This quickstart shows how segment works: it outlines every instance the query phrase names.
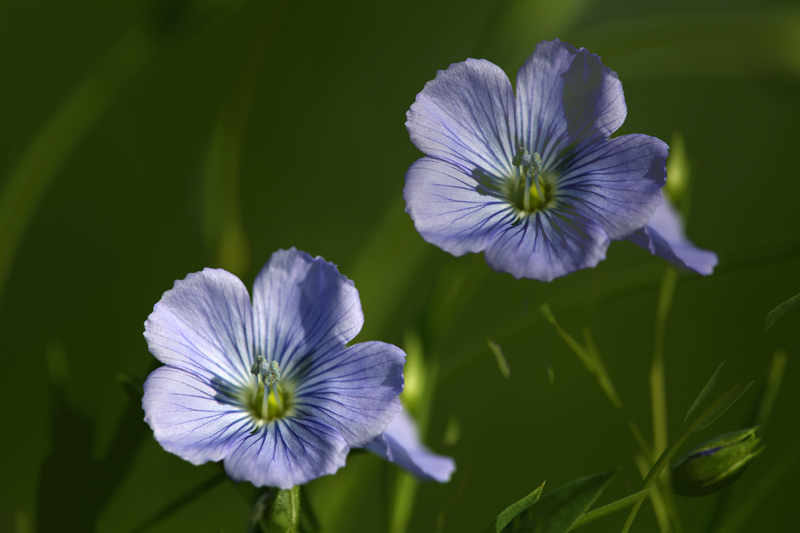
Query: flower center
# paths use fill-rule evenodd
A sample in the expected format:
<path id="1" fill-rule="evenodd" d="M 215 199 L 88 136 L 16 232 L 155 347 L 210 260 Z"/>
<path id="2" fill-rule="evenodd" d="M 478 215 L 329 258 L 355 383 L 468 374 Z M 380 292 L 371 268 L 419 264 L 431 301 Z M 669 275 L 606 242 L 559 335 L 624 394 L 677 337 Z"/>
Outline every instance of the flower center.
<path id="1" fill-rule="evenodd" d="M 258 427 L 266 423 L 286 415 L 291 406 L 291 397 L 283 387 L 279 387 L 280 375 L 280 365 L 275 361 L 267 361 L 262 355 L 258 355 L 255 362 L 251 367 L 251 372 L 254 376 L 254 387 L 245 402 L 249 411 L 257 421 Z"/>
<path id="2" fill-rule="evenodd" d="M 520 218 L 525 215 L 550 207 L 554 202 L 554 186 L 555 180 L 543 171 L 541 156 L 536 151 L 532 154 L 522 146 L 513 161 L 514 165 L 520 169 L 518 178 L 510 181 L 506 196 L 518 210 Z"/>

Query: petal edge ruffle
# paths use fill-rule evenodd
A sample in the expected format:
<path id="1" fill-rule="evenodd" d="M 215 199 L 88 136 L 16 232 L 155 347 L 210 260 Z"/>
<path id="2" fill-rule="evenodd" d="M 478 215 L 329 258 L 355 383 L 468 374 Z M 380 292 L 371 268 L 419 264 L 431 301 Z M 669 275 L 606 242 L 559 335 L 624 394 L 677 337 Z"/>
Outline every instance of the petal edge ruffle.
<path id="1" fill-rule="evenodd" d="M 627 112 L 622 86 L 615 72 L 603 65 L 599 56 L 556 39 L 539 43 L 532 54 L 521 67 L 517 75 L 517 111 L 518 139 L 521 144 L 538 153 L 546 160 L 568 148 L 578 148 L 605 139 L 619 128 L 625 120 Z"/>
<path id="2" fill-rule="evenodd" d="M 252 320 L 252 308 L 247 290 L 237 276 L 223 270 L 206 268 L 201 272 L 189 274 L 185 279 L 176 281 L 173 288 L 165 292 L 146 321 L 144 335 L 151 353 L 163 363 L 188 370 L 211 379 L 217 377 L 233 384 L 243 384 L 249 380 L 249 368 L 252 363 L 250 349 L 253 341 Z"/>
<path id="3" fill-rule="evenodd" d="M 364 320 L 358 293 L 352 281 L 340 273 L 336 266 L 318 257 L 313 259 L 309 254 L 293 249 L 276 251 L 255 278 L 253 294 L 254 322 L 256 351 L 269 360 L 275 360 L 280 364 L 282 376 L 291 379 L 296 369 L 305 366 L 305 359 L 317 352 L 326 352 L 342 346 L 354 338 L 361 329 Z"/>
<path id="4" fill-rule="evenodd" d="M 463 62 L 451 64 L 446 70 L 439 71 L 434 80 L 429 81 L 418 95 L 408 112 L 406 125 L 412 142 L 426 155 L 449 161 L 464 168 L 466 172 L 478 171 L 485 175 L 503 178 L 512 172 L 511 162 L 516 150 L 513 139 L 515 133 L 514 116 L 514 94 L 508 77 L 499 67 L 486 60 L 469 59 Z"/>

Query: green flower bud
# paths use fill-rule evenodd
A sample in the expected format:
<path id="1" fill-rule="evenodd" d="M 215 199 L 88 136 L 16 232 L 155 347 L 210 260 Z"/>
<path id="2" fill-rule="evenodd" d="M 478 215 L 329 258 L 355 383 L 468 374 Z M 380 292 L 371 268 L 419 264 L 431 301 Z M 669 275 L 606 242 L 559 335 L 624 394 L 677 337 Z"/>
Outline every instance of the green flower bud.
<path id="1" fill-rule="evenodd" d="M 672 468 L 673 489 L 675 493 L 684 496 L 702 496 L 719 491 L 736 481 L 744 472 L 752 459 L 756 457 L 764 448 L 759 438 L 755 437 L 756 427 L 724 434 L 704 442 L 679 459 Z"/>

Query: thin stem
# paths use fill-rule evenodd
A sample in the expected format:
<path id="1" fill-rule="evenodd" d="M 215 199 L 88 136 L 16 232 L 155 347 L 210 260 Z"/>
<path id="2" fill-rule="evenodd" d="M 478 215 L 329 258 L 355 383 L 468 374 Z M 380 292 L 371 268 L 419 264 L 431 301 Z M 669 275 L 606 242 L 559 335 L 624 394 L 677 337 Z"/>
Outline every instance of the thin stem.
<path id="1" fill-rule="evenodd" d="M 225 480 L 227 476 L 225 472 L 221 472 L 200 485 L 192 489 L 168 504 L 129 532 L 132 533 L 137 533 L 145 531 L 188 504 L 192 502 Z"/>
<path id="2" fill-rule="evenodd" d="M 667 448 L 660 456 L 650 471 L 645 479 L 644 489 L 639 494 L 638 498 L 634 503 L 633 508 L 629 514 L 623 527 L 622 533 L 628 532 L 638 511 L 661 472 L 671 458 L 694 430 L 696 425 L 694 423 L 675 443 Z"/>
<path id="3" fill-rule="evenodd" d="M 586 524 L 635 504 L 640 499 L 647 496 L 647 491 L 643 490 L 598 508 L 583 515 L 574 523 L 570 530 L 572 530 Z"/>
<path id="4" fill-rule="evenodd" d="M 652 363 L 649 376 L 651 395 L 651 400 L 653 431 L 653 440 L 654 454 L 659 454 L 666 448 L 668 439 L 666 394 L 665 385 L 666 380 L 665 375 L 664 346 L 666 323 L 675 289 L 677 275 L 674 269 L 668 267 L 662 280 L 660 287 L 655 329 L 655 343 Z"/>
<path id="5" fill-rule="evenodd" d="M 652 462 L 656 456 L 664 451 L 668 442 L 668 425 L 665 362 L 665 337 L 667 320 L 675 291 L 677 272 L 671 268 L 667 268 L 660 285 L 656 316 L 653 358 L 649 375 L 653 438 L 653 454 L 648 460 Z M 668 516 L 675 525 L 675 530 L 682 530 L 678 516 L 668 490 L 660 491 L 664 498 L 653 498 L 652 503 L 656 511 L 662 518 L 660 525 L 665 532 L 665 520 Z"/>
<path id="6" fill-rule="evenodd" d="M 721 396 L 708 407 L 691 423 L 677 441 L 668 447 L 660 456 L 644 480 L 644 491 L 648 492 L 658 479 L 661 472 L 673 456 L 691 434 L 710 425 L 746 391 L 753 382 L 738 384 Z M 622 533 L 628 533 L 637 513 L 647 495 L 646 492 L 634 505 L 623 526 Z"/>

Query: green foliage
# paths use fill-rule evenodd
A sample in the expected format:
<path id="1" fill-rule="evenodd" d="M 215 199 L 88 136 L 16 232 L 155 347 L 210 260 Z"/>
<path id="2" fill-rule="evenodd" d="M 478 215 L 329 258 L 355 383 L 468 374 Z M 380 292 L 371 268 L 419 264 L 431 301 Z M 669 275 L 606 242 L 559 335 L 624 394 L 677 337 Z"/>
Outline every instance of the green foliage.
<path id="1" fill-rule="evenodd" d="M 661 268 L 628 243 L 616 242 L 598 267 L 545 285 L 489 273 L 471 302 L 464 300 L 472 276 L 446 271 L 452 285 L 425 324 L 421 309 L 439 263 L 488 271 L 481 256 L 452 258 L 420 238 L 403 207 L 403 172 L 420 153 L 409 143 L 401 121 L 414 96 L 437 69 L 467 57 L 491 58 L 512 76 L 539 40 L 557 37 L 602 56 L 624 83 L 632 114 L 620 134 L 640 132 L 667 138 L 672 128 L 681 128 L 692 154 L 691 169 L 681 134 L 671 138 L 666 192 L 684 212 L 690 196 L 681 176 L 691 170 L 696 189 L 690 233 L 703 246 L 724 252 L 718 275 L 708 279 L 679 275 L 682 292 L 672 308 L 665 375 L 676 378 L 710 353 L 726 354 L 726 368 L 746 377 L 778 346 L 796 352 L 797 334 L 777 321 L 795 321 L 800 293 L 764 315 L 763 293 L 785 290 L 799 250 L 791 205 L 796 193 L 793 125 L 800 119 L 796 98 L 800 69 L 800 9 L 790 2 L 740 2 L 699 8 L 691 3 L 631 5 L 579 0 L 560 2 L 389 2 L 369 7 L 312 2 L 302 10 L 237 0 L 149 0 L 139 3 L 77 2 L 38 10 L 32 2 L 12 2 L 4 14 L 5 63 L 2 191 L 0 195 L 0 270 L 7 383 L 3 386 L 9 435 L 3 446 L 5 495 L 0 530 L 15 530 L 9 516 L 17 516 L 19 531 L 242 531 L 246 512 L 214 466 L 183 465 L 160 449 L 141 417 L 141 380 L 153 362 L 141 337 L 141 323 L 172 280 L 208 265 L 244 271 L 278 248 L 295 246 L 338 263 L 359 289 L 366 319 L 360 338 L 400 343 L 404 329 L 416 329 L 441 367 L 414 363 L 411 349 L 406 370 L 426 379 L 407 379 L 407 409 L 430 419 L 431 445 L 444 433 L 460 463 L 453 483 L 421 487 L 412 509 L 416 484 L 365 454 L 348 460 L 347 467 L 309 487 L 326 531 L 381 531 L 391 522 L 395 495 L 403 503 L 396 528 L 408 531 L 469 531 L 482 501 L 470 487 L 491 485 L 493 470 L 467 465 L 487 443 L 486 419 L 467 407 L 489 337 L 499 340 L 515 361 L 515 381 L 489 380 L 486 391 L 498 426 L 513 428 L 516 441 L 537 438 L 555 472 L 576 458 L 548 453 L 563 446 L 564 430 L 594 390 L 552 403 L 572 380 L 557 363 L 561 390 L 552 390 L 555 368 L 535 366 L 553 356 L 550 342 L 527 343 L 533 329 L 540 339 L 546 326 L 521 310 L 550 300 L 564 325 L 574 328 L 576 354 L 601 383 L 598 352 L 575 319 L 584 309 L 629 407 L 647 397 L 628 397 L 648 355 L 639 342 L 651 330 L 652 318 L 638 299 L 656 294 Z M 800 440 L 790 435 L 764 454 L 745 482 L 724 493 L 733 499 L 712 531 L 779 530 L 790 515 Z M 786 372 L 786 352 L 778 352 L 750 425 L 791 427 L 795 413 L 774 403 L 782 382 L 789 400 L 798 388 L 798 373 Z M 693 404 L 692 392 L 668 380 L 672 425 L 691 403 L 688 423 L 713 399 L 710 381 Z M 657 459 L 645 419 L 630 423 L 643 451 L 645 475 Z M 59 355 L 41 350 L 53 338 L 64 340 L 70 373 L 61 372 Z M 681 508 L 688 524 L 703 523 L 708 507 Z M 623 434 L 597 449 L 600 458 L 626 446 Z M 565 433 L 587 439 L 595 429 L 590 421 Z M 496 461 L 504 466 L 517 460 L 498 444 Z M 528 492 L 525 479 L 505 486 L 511 495 Z M 719 404 L 704 420 L 710 423 L 739 396 Z M 252 49 L 266 39 L 273 46 L 258 60 Z M 766 337 L 747 310 L 761 308 Z M 728 202 L 707 202 L 716 190 L 732 195 Z M 49 375 L 51 382 L 36 394 L 36 377 Z M 630 504 L 653 492 L 646 490 L 619 501 Z M 336 514 L 358 517 L 337 528 Z M 727 305 L 734 280 L 737 305 Z M 530 371 L 543 373 L 538 389 Z M 179 525 L 163 521 L 171 512 Z M 600 509 L 583 514 L 578 525 Z"/>
<path id="2" fill-rule="evenodd" d="M 500 513 L 496 519 L 484 529 L 484 533 L 497 532 L 501 531 L 518 515 L 539 501 L 545 484 L 544 482 L 529 494 L 517 502 L 513 504 Z"/>
<path id="3" fill-rule="evenodd" d="M 698 420 L 692 426 L 694 432 L 699 431 L 709 426 L 735 403 L 749 388 L 753 384 L 753 380 L 749 382 L 737 384 L 722 396 L 704 412 Z"/>
<path id="4" fill-rule="evenodd" d="M 662 471 L 690 435 L 710 425 L 740 398 L 753 383 L 749 382 L 736 385 L 719 397 L 694 420 L 677 440 L 664 450 L 646 476 L 644 483 L 644 494 L 648 494 L 658 479 Z M 628 532 L 645 498 L 644 496 L 633 505 L 622 529 L 622 533 Z"/>
<path id="5" fill-rule="evenodd" d="M 540 312 L 550 324 L 554 326 L 561 337 L 577 356 L 587 370 L 596 377 L 598 384 L 614 407 L 618 408 L 622 408 L 622 403 L 617 393 L 610 376 L 607 371 L 602 359 L 593 341 L 590 331 L 586 327 L 584 330 L 584 335 L 586 343 L 586 347 L 583 346 L 570 335 L 559 325 L 550 309 L 548 304 L 544 303 L 539 308 Z"/>
<path id="6" fill-rule="evenodd" d="M 754 423 L 763 429 L 770 417 L 784 378 L 786 365 L 787 354 L 784 350 L 779 350 L 774 353 L 768 372 L 767 378 L 760 400 Z"/>
<path id="7" fill-rule="evenodd" d="M 798 294 L 780 304 L 769 312 L 765 317 L 764 330 L 765 332 L 769 331 L 779 319 L 797 304 L 800 300 L 800 292 Z"/>
<path id="8" fill-rule="evenodd" d="M 497 343 L 487 338 L 487 345 L 494 355 L 497 361 L 498 366 L 501 373 L 507 380 L 510 376 L 510 368 L 504 354 L 501 346 Z"/>
<path id="9" fill-rule="evenodd" d="M 688 420 L 691 415 L 695 410 L 702 402 L 709 393 L 716 383 L 721 370 L 724 364 L 724 360 L 717 368 L 711 377 L 692 404 L 687 413 L 684 419 L 684 423 Z"/>
<path id="10" fill-rule="evenodd" d="M 539 497 L 544 484 L 529 495 L 505 510 L 483 533 L 494 531 L 505 533 L 564 533 L 570 530 L 574 525 L 588 510 L 619 471 L 614 470 L 608 472 L 580 478 L 562 486 L 543 498 Z"/>

